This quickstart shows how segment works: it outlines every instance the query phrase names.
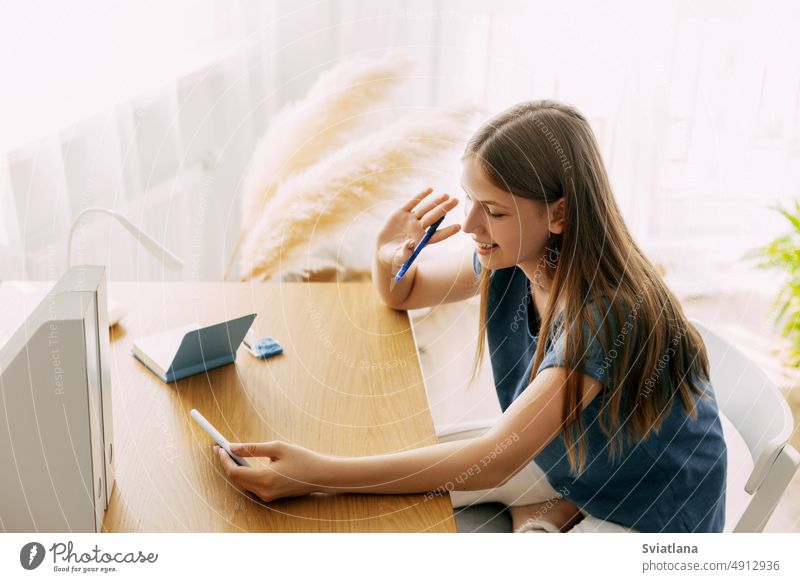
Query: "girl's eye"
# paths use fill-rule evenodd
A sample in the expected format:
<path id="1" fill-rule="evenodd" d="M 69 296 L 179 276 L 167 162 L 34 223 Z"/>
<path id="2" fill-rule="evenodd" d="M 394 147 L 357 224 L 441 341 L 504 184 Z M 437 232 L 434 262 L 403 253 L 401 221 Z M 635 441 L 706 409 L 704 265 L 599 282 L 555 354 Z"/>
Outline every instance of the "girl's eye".
<path id="1" fill-rule="evenodd" d="M 498 218 L 503 217 L 506 215 L 504 214 L 497 214 L 490 212 L 487 208 L 486 212 L 489 216 L 493 218 Z M 465 193 L 465 200 L 470 203 L 472 202 L 471 196 L 470 195 Z M 465 207 L 465 212 L 466 210 L 466 205 Z"/>

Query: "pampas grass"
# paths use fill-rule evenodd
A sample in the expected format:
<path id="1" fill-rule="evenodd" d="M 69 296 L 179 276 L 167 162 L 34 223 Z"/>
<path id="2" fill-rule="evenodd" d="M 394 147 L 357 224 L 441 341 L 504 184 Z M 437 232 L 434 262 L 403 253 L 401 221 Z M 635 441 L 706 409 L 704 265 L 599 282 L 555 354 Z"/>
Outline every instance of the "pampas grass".
<path id="1" fill-rule="evenodd" d="M 407 57 L 396 51 L 377 58 L 357 58 L 346 60 L 320 76 L 303 99 L 288 105 L 279 112 L 257 145 L 243 181 L 242 220 L 239 241 L 231 257 L 232 261 L 242 240 L 247 236 L 274 194 L 278 184 L 287 177 L 308 168 L 329 153 L 347 142 L 352 132 L 363 125 L 366 113 L 387 100 L 410 72 L 412 63 Z"/>
<path id="2" fill-rule="evenodd" d="M 475 111 L 472 107 L 463 106 L 454 109 L 409 115 L 388 127 L 339 150 L 305 171 L 291 176 L 284 181 L 270 200 L 244 243 L 240 265 L 241 279 L 268 279 L 283 270 L 312 271 L 322 266 L 308 261 L 309 252 L 320 242 L 329 242 L 333 235 L 356 216 L 379 202 L 391 199 L 407 199 L 411 194 L 404 189 L 422 167 L 430 167 L 432 160 L 465 143 L 470 131 L 471 120 Z"/>

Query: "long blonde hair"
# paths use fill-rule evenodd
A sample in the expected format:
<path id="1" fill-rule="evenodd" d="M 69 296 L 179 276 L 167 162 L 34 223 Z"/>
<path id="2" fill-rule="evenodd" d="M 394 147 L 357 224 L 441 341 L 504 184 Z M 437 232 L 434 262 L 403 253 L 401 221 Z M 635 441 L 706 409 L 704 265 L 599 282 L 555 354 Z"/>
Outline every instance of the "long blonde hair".
<path id="1" fill-rule="evenodd" d="M 544 356 L 548 338 L 564 333 L 566 378 L 562 429 L 572 470 L 581 472 L 587 460 L 580 404 L 584 398 L 580 380 L 587 343 L 584 326 L 599 341 L 604 353 L 605 385 L 602 396 L 609 417 L 600 416 L 600 425 L 610 441 L 609 449 L 612 459 L 624 444 L 621 439 L 626 432 L 629 443 L 646 437 L 651 430 L 658 430 L 676 395 L 689 415 L 695 416 L 693 395 L 703 395 L 701 383 L 708 379 L 707 355 L 701 337 L 687 319 L 679 303 L 633 239 L 622 219 L 593 133 L 586 119 L 571 106 L 547 100 L 521 103 L 497 115 L 480 128 L 467 144 L 464 159 L 475 158 L 493 185 L 512 194 L 549 204 L 565 198 L 565 226 L 562 234 L 551 236 L 550 253 L 559 257 L 557 263 L 546 265 L 553 282 L 547 306 L 541 316 L 540 333 L 532 370 L 531 383 Z M 477 353 L 472 372 L 475 377 L 484 355 L 490 270 L 483 268 L 480 280 L 480 322 Z M 603 333 L 599 333 L 589 309 L 602 306 Z M 564 305 L 562 322 L 577 322 L 581 325 L 556 325 L 555 305 Z"/>

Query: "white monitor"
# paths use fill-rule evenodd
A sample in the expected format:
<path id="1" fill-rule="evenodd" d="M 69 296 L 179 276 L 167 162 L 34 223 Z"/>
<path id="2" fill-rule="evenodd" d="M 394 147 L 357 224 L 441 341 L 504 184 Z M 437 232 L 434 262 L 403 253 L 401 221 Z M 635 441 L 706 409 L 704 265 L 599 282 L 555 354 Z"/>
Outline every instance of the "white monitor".
<path id="1" fill-rule="evenodd" d="M 99 532 L 114 487 L 114 472 L 109 343 L 105 266 L 74 266 L 69 269 L 0 349 L 0 464 L 4 474 L 0 482 L 0 529 L 9 532 Z M 2 309 L 13 309 L 12 305 L 3 305 Z"/>

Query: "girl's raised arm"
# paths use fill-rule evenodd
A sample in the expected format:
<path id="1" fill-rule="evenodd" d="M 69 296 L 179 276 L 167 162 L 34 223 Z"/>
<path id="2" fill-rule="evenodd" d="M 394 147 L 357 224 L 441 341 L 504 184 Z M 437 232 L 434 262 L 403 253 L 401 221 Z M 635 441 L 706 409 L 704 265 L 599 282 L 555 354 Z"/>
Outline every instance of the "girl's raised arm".
<path id="1" fill-rule="evenodd" d="M 433 190 L 427 189 L 410 200 L 404 205 L 389 215 L 377 237 L 372 272 L 373 281 L 379 294 L 385 303 L 391 307 L 403 310 L 421 308 L 465 299 L 478 293 L 478 282 L 472 267 L 472 251 L 463 250 L 458 257 L 444 259 L 425 258 L 425 249 L 397 284 L 392 284 L 393 277 L 413 252 L 414 247 L 422 238 L 428 227 L 458 204 L 458 199 L 451 198 L 446 194 L 428 198 Z M 445 240 L 460 230 L 459 223 L 437 230 L 428 245 Z"/>

